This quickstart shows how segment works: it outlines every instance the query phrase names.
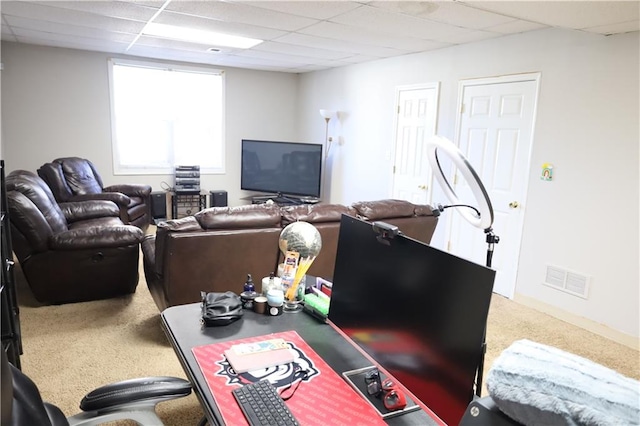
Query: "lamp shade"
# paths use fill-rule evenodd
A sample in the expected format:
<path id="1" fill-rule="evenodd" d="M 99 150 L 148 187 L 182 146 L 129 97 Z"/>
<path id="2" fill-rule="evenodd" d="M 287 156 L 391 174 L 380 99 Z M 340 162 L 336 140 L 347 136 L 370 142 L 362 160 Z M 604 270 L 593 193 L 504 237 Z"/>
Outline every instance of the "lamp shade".
<path id="1" fill-rule="evenodd" d="M 325 119 L 331 119 L 336 113 L 336 112 L 332 110 L 320 109 L 319 112 L 321 116 Z"/>

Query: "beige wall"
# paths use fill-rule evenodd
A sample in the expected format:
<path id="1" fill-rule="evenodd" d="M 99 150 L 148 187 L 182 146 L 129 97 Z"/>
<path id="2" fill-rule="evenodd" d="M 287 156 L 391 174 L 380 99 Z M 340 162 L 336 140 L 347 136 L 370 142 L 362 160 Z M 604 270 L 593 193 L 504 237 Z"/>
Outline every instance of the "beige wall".
<path id="1" fill-rule="evenodd" d="M 111 130 L 107 59 L 109 54 L 2 42 L 2 89 L 3 157 L 8 171 L 16 169 L 36 170 L 41 165 L 58 157 L 77 156 L 92 159 L 106 184 L 133 182 L 151 184 L 155 190 L 161 190 L 165 181 L 169 187 L 173 185 L 172 175 L 134 176 L 113 175 L 111 143 Z M 287 140 L 296 140 L 297 131 L 295 116 L 297 112 L 297 76 L 293 74 L 254 71 L 239 69 L 226 69 L 225 105 L 226 117 L 225 137 L 227 174 L 223 175 L 202 175 L 201 188 L 208 190 L 228 190 L 231 205 L 246 203 L 239 198 L 246 195 L 240 188 L 240 141 L 244 138 Z"/>
<path id="2" fill-rule="evenodd" d="M 327 108 L 343 111 L 343 117 L 333 133 L 345 141 L 333 154 L 331 199 L 341 202 L 388 197 L 391 193 L 393 157 L 395 90 L 397 86 L 440 81 L 439 134 L 454 140 L 459 80 L 533 72 L 542 73 L 525 214 L 525 220 L 515 293 L 556 315 L 561 311 L 581 325 L 592 324 L 595 332 L 607 326 L 617 340 L 637 345 L 640 325 L 639 308 L 639 176 L 638 172 L 639 118 L 639 32 L 607 37 L 575 31 L 550 29 L 412 55 L 302 75 L 300 89 L 303 122 L 313 123 L 304 129 L 301 138 L 322 135 L 324 130 L 316 109 Z M 592 277 L 590 297 L 585 300 L 542 285 L 547 264 L 558 266 Z M 555 180 L 550 183 L 539 180 L 540 166 L 546 162 L 554 163 Z M 443 220 L 433 243 L 444 248 L 446 224 Z M 433 201 L 446 203 L 446 198 L 436 196 Z"/>

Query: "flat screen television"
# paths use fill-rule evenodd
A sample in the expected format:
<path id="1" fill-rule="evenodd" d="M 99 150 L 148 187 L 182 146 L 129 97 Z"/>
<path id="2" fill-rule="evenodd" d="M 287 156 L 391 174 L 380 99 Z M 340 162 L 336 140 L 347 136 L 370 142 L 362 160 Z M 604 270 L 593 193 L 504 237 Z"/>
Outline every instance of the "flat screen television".
<path id="1" fill-rule="evenodd" d="M 286 142 L 242 139 L 241 189 L 275 194 L 279 196 L 290 195 L 308 197 L 321 197 L 322 144 Z"/>
<path id="2" fill-rule="evenodd" d="M 408 391 L 448 424 L 458 424 L 473 397 L 476 374 L 482 359 L 485 329 L 495 276 L 495 271 L 402 235 L 389 240 L 381 240 L 370 223 L 343 214 L 341 221 L 331 300 L 328 317 L 330 321 L 375 360 L 382 369 L 396 378 Z"/>

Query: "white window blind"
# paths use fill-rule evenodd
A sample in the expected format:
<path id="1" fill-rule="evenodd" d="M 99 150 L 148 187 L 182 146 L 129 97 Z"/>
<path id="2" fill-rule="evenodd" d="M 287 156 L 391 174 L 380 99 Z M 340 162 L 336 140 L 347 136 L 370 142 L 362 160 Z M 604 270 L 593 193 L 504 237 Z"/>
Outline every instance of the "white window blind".
<path id="1" fill-rule="evenodd" d="M 204 68 L 171 66 L 153 63 L 136 62 L 117 59 L 110 59 L 109 64 L 111 99 L 113 160 L 115 174 L 172 174 L 176 165 L 199 165 L 202 173 L 225 173 L 223 137 L 224 72 Z"/>

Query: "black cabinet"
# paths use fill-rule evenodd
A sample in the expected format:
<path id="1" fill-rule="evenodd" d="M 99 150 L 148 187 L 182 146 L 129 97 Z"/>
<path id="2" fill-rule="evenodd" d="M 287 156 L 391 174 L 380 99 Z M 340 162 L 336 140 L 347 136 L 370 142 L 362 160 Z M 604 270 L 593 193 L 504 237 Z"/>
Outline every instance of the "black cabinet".
<path id="1" fill-rule="evenodd" d="M 1 266 L 2 270 L 0 292 L 0 303 L 1 315 L 0 322 L 2 344 L 3 350 L 6 352 L 8 360 L 15 366 L 20 369 L 21 368 L 20 357 L 22 353 L 22 349 L 19 314 L 19 307 L 17 302 L 16 285 L 14 271 L 14 267 L 9 216 L 5 186 L 5 172 L 4 161 L 0 159 L 2 196 L 1 205 Z"/>
<path id="2" fill-rule="evenodd" d="M 171 193 L 172 213 L 172 219 L 178 219 L 193 215 L 206 207 L 206 193 L 181 193 Z"/>

